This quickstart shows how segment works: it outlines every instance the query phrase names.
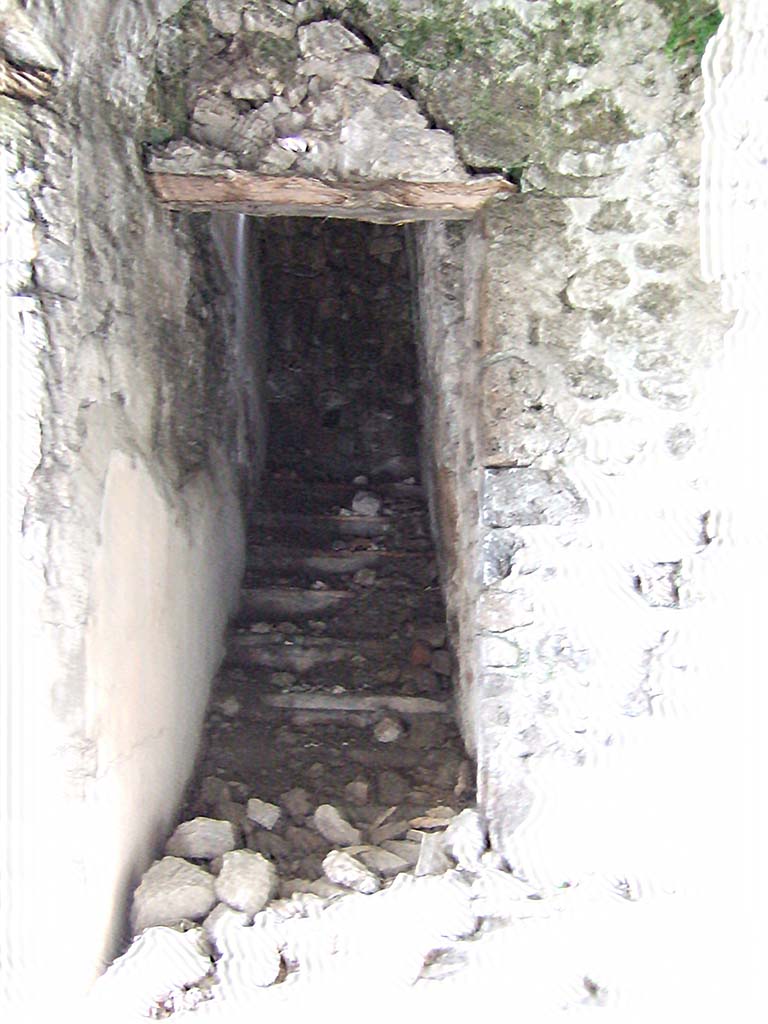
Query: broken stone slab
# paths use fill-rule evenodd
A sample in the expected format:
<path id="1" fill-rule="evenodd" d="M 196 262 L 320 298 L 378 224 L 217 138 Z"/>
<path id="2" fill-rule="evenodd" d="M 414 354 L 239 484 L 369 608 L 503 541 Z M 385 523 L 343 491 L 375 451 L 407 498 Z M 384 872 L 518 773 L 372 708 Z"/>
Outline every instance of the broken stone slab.
<path id="1" fill-rule="evenodd" d="M 377 55 L 367 52 L 346 52 L 331 59 L 325 59 L 317 57 L 310 57 L 298 62 L 296 71 L 301 75 L 308 77 L 316 77 L 322 80 L 347 84 L 357 80 L 373 80 L 379 68 L 380 60 Z"/>
<path id="2" fill-rule="evenodd" d="M 315 693 L 295 693 L 293 694 L 269 694 L 262 696 L 262 702 L 274 707 L 290 708 L 298 710 L 316 710 L 347 712 L 363 712 L 387 709 L 406 716 L 428 714 L 451 714 L 448 702 L 428 698 L 381 695 L 331 694 Z"/>
<path id="3" fill-rule="evenodd" d="M 247 803 L 246 808 L 246 815 L 249 820 L 257 824 L 270 831 L 274 828 L 280 819 L 282 812 L 280 807 L 276 805 L 262 800 L 258 798 L 250 798 Z"/>
<path id="4" fill-rule="evenodd" d="M 453 809 L 447 806 L 439 806 L 429 810 L 423 815 L 410 819 L 409 823 L 412 828 L 429 831 L 446 829 L 450 824 L 456 813 Z"/>
<path id="5" fill-rule="evenodd" d="M 419 850 L 418 859 L 413 873 L 418 877 L 441 874 L 451 868 L 453 863 L 446 853 L 444 845 L 444 833 L 423 834 Z"/>
<path id="6" fill-rule="evenodd" d="M 378 877 L 360 861 L 344 851 L 332 850 L 323 861 L 323 871 L 328 880 L 344 887 L 366 895 L 372 894 L 380 890 L 380 882 Z"/>
<path id="7" fill-rule="evenodd" d="M 374 845 L 378 845 L 390 840 L 399 839 L 406 835 L 409 831 L 410 825 L 409 820 L 403 819 L 392 822 L 389 822 L 371 829 L 369 834 L 371 841 Z"/>
<path id="8" fill-rule="evenodd" d="M 481 811 L 468 807 L 453 819 L 443 836 L 444 848 L 463 870 L 475 871 L 479 868 L 482 856 L 488 845 L 487 825 Z"/>
<path id="9" fill-rule="evenodd" d="M 238 831 L 231 821 L 215 819 L 201 816 L 179 824 L 167 842 L 165 849 L 166 855 L 181 858 L 212 859 L 226 852 L 236 849 L 239 837 Z"/>
<path id="10" fill-rule="evenodd" d="M 339 608 L 353 596 L 349 591 L 329 590 L 320 591 L 290 587 L 261 587 L 242 591 L 239 615 L 242 620 L 247 621 L 247 617 L 254 616 L 275 621 L 281 620 L 287 617 L 294 618 L 312 617 Z"/>
<path id="11" fill-rule="evenodd" d="M 404 861 L 409 869 L 415 867 L 418 861 L 421 848 L 421 844 L 405 840 L 386 840 L 381 842 L 381 848 L 394 854 Z"/>
<path id="12" fill-rule="evenodd" d="M 361 832 L 344 819 L 336 808 L 329 804 L 324 804 L 317 807 L 314 813 L 313 820 L 315 827 L 320 834 L 330 842 L 343 845 L 353 845 L 360 844 L 362 837 Z"/>
<path id="13" fill-rule="evenodd" d="M 134 934 L 154 925 L 171 925 L 185 919 L 196 921 L 202 920 L 216 903 L 215 880 L 210 873 L 178 857 L 167 856 L 156 862 L 145 872 L 133 898 L 131 921 Z"/>
<path id="14" fill-rule="evenodd" d="M 395 853 L 380 847 L 370 847 L 358 853 L 358 859 L 368 868 L 381 878 L 388 878 L 408 869 L 408 862 Z"/>
<path id="15" fill-rule="evenodd" d="M 277 892 L 277 876 L 274 866 L 260 854 L 249 850 L 240 850 L 223 854 L 221 871 L 215 881 L 215 894 L 217 898 L 237 910 L 241 910 L 252 916 L 262 909 Z"/>

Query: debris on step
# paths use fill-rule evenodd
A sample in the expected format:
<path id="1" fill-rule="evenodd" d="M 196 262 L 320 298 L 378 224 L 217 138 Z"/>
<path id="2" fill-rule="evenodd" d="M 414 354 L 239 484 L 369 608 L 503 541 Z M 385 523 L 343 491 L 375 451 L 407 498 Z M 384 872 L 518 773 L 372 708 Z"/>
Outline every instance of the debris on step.
<path id="1" fill-rule="evenodd" d="M 400 720 L 392 716 L 386 716 L 381 718 L 375 723 L 373 732 L 376 740 L 381 743 L 391 743 L 400 739 L 405 734 L 405 728 Z"/>
<path id="2" fill-rule="evenodd" d="M 264 908 L 277 892 L 277 875 L 273 864 L 260 854 L 249 850 L 239 850 L 223 854 L 221 869 L 215 881 L 215 894 L 218 900 L 225 902 L 234 909 L 243 911 L 249 915 L 253 915 Z"/>
<path id="3" fill-rule="evenodd" d="M 236 849 L 239 841 L 238 829 L 229 821 L 199 816 L 178 825 L 166 844 L 165 854 L 174 857 L 210 860 L 226 852 Z"/>
<path id="4" fill-rule="evenodd" d="M 174 924 L 183 919 L 199 921 L 206 917 L 217 901 L 214 886 L 216 879 L 207 871 L 175 856 L 165 856 L 150 867 L 143 875 L 141 881 L 134 894 L 131 915 L 131 924 L 134 935 L 151 926 Z"/>
<path id="5" fill-rule="evenodd" d="M 373 894 L 380 889 L 380 881 L 376 874 L 368 868 L 360 861 L 344 851 L 332 850 L 323 861 L 322 867 L 324 873 L 328 880 L 344 887 L 366 895 Z"/>
<path id="6" fill-rule="evenodd" d="M 270 831 L 275 827 L 281 816 L 281 807 L 254 797 L 249 799 L 246 806 L 246 815 L 249 820 L 257 824 Z"/>
<path id="7" fill-rule="evenodd" d="M 360 831 L 356 829 L 345 820 L 334 806 L 329 804 L 322 804 L 314 811 L 313 822 L 318 832 L 325 838 L 331 842 L 345 846 L 359 844 L 362 837 Z"/>

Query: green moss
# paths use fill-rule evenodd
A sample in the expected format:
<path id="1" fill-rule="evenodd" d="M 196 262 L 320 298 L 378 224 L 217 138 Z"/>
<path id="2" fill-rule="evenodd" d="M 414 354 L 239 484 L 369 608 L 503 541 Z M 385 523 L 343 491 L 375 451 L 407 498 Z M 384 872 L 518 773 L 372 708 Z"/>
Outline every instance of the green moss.
<path id="1" fill-rule="evenodd" d="M 717 3 L 712 0 L 655 0 L 656 4 L 668 20 L 671 28 L 664 49 L 669 56 L 679 60 L 686 60 L 693 56 L 700 59 L 710 38 L 717 30 L 723 18 Z"/>

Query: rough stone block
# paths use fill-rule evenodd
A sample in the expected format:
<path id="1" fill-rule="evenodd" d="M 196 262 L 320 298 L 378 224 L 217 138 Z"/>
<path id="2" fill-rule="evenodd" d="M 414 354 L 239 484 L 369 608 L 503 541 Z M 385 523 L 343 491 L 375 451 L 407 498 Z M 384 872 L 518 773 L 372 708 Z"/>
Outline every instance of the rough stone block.
<path id="1" fill-rule="evenodd" d="M 529 526 L 542 524 L 553 525 L 577 522 L 586 516 L 586 503 L 565 476 L 557 472 L 549 472 L 529 467 L 485 470 L 482 507 L 484 524 L 493 527 Z"/>
<path id="2" fill-rule="evenodd" d="M 429 834 L 424 834 L 421 840 L 418 857 L 414 872 L 417 877 L 440 874 L 452 867 L 452 863 L 446 853 L 444 843 L 444 832 Z"/>
<path id="3" fill-rule="evenodd" d="M 298 30 L 298 41 L 299 49 L 302 55 L 331 59 L 348 51 L 368 51 L 365 43 L 353 33 L 337 21 L 326 20 L 300 26 Z"/>
<path id="4" fill-rule="evenodd" d="M 221 870 L 215 881 L 215 896 L 235 909 L 240 910 L 252 915 L 261 910 L 277 892 L 277 876 L 274 866 L 260 854 L 247 850 L 240 850 L 224 854 Z"/>
<path id="5" fill-rule="evenodd" d="M 167 855 L 179 857 L 189 857 L 198 859 L 211 859 L 236 848 L 238 844 L 238 832 L 232 822 L 204 817 L 198 817 L 189 821 L 181 823 L 174 831 L 167 843 L 165 851 Z"/>
<path id="6" fill-rule="evenodd" d="M 376 892 L 380 889 L 380 882 L 377 876 L 360 861 L 344 851 L 332 850 L 323 861 L 323 870 L 326 876 L 330 881 L 366 895 Z"/>
<path id="7" fill-rule="evenodd" d="M 143 876 L 140 884 L 134 894 L 131 918 L 134 933 L 155 925 L 174 924 L 183 919 L 202 920 L 209 912 L 216 902 L 214 887 L 215 879 L 208 872 L 177 857 L 167 856 L 151 866 Z"/>
<path id="8" fill-rule="evenodd" d="M 616 292 L 623 290 L 630 282 L 629 276 L 621 263 L 615 259 L 601 260 L 573 277 L 567 289 L 568 300 L 574 308 L 599 308 L 609 305 Z"/>
<path id="9" fill-rule="evenodd" d="M 330 842 L 345 845 L 355 845 L 361 842 L 361 833 L 342 817 L 339 812 L 333 805 L 323 804 L 316 809 L 313 820 L 317 831 Z"/>
<path id="10" fill-rule="evenodd" d="M 274 804 L 266 802 L 258 798 L 250 798 L 247 803 L 246 808 L 246 812 L 247 818 L 266 829 L 271 831 L 277 824 L 281 816 L 281 808 Z"/>
<path id="11" fill-rule="evenodd" d="M 467 808 L 454 818 L 444 834 L 443 839 L 445 849 L 464 870 L 476 871 L 480 865 L 481 857 L 488 845 L 487 828 L 485 821 L 481 813 L 477 809 Z"/>

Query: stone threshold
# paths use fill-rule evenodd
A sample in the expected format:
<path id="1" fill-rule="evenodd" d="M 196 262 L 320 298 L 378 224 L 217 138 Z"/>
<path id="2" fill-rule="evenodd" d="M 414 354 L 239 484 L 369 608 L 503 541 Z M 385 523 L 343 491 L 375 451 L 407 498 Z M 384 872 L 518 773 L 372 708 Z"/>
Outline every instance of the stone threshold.
<path id="1" fill-rule="evenodd" d="M 227 211 L 259 216 L 323 217 L 330 216 L 395 224 L 434 219 L 471 219 L 490 199 L 518 192 L 518 187 L 500 176 L 483 176 L 463 183 L 402 181 L 334 182 L 302 177 L 267 176 L 239 170 L 231 170 L 219 175 L 148 172 L 149 181 L 160 202 L 174 210 L 190 212 Z"/>

